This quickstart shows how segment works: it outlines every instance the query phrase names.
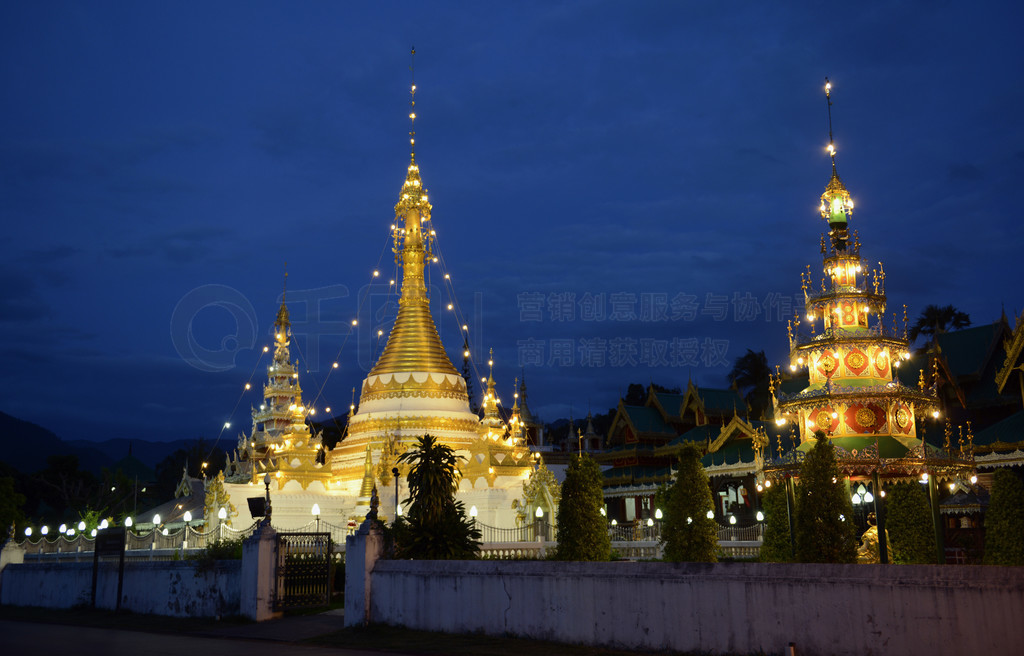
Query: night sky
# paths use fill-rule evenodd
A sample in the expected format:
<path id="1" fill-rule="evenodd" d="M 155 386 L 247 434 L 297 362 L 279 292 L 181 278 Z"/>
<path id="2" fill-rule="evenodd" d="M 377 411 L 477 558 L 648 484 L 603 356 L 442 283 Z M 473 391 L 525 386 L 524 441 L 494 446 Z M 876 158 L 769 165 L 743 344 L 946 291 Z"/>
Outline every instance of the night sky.
<path id="1" fill-rule="evenodd" d="M 510 403 L 513 379 L 525 367 L 532 409 L 546 420 L 611 408 L 630 382 L 724 387 L 732 361 L 751 347 L 781 364 L 804 265 L 820 272 L 818 200 L 830 175 L 824 77 L 832 79 L 838 170 L 857 204 L 851 227 L 859 230 L 866 260 L 885 262 L 890 309 L 906 303 L 913 318 L 928 304 L 954 304 L 979 325 L 1024 308 L 1018 279 L 1024 231 L 1018 202 L 1024 169 L 1022 4 L 1014 2 L 787 3 L 621 3 L 366 3 L 170 3 L 6 3 L 0 11 L 0 344 L 0 410 L 43 425 L 67 439 L 218 437 L 229 448 L 256 403 L 287 262 L 289 299 L 305 397 L 343 410 L 381 346 L 374 335 L 387 316 L 387 279 L 394 277 L 389 230 L 408 159 L 410 46 L 416 46 L 417 153 L 445 266 L 430 269 L 440 333 L 461 369 L 461 337 L 441 277 L 449 272 L 482 376 L 493 347 L 500 394 Z"/>

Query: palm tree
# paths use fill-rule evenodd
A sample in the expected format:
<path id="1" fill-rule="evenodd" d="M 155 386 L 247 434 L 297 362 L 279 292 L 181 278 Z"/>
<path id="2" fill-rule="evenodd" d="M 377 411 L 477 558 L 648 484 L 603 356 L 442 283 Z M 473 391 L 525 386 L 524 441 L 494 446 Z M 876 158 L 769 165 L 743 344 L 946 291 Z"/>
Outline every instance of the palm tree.
<path id="1" fill-rule="evenodd" d="M 761 419 L 771 404 L 769 388 L 769 381 L 772 373 L 764 351 L 754 352 L 748 348 L 746 354 L 737 358 L 729 376 L 729 380 L 738 390 L 745 391 L 744 399 L 751 408 L 751 419 Z"/>
<path id="2" fill-rule="evenodd" d="M 934 305 L 928 305 L 917 319 L 909 331 L 909 338 L 912 343 L 921 335 L 933 336 L 946 332 L 951 329 L 956 330 L 971 326 L 971 321 L 968 314 L 958 310 L 952 305 L 942 307 Z"/>
<path id="3" fill-rule="evenodd" d="M 459 477 L 458 463 L 460 459 L 449 446 L 437 442 L 436 438 L 425 435 L 417 439 L 416 447 L 398 457 L 398 462 L 412 464 L 407 478 L 409 497 L 406 501 L 410 506 L 406 521 L 396 521 L 395 530 L 398 555 L 403 558 L 436 559 L 462 559 L 475 557 L 479 547 L 481 533 L 473 521 L 467 519 L 463 503 L 455 500 Z"/>

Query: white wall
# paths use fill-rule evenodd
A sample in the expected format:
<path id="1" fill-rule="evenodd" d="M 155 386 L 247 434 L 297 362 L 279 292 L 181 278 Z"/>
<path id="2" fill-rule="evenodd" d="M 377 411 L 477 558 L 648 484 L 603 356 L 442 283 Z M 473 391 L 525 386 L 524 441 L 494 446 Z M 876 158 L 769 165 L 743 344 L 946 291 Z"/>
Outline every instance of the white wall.
<path id="1" fill-rule="evenodd" d="M 1024 568 L 941 566 L 648 563 L 640 562 L 588 563 L 482 561 L 381 561 L 377 562 L 371 577 L 371 621 L 428 630 L 526 636 L 565 642 L 686 651 L 782 653 L 792 641 L 800 655 L 939 654 L 1019 654 L 1024 641 Z"/>
<path id="2" fill-rule="evenodd" d="M 137 613 L 177 616 L 227 616 L 239 614 L 241 561 L 221 561 L 206 571 L 198 569 L 196 563 L 189 561 L 137 562 L 127 561 L 125 565 L 121 608 Z M 0 603 L 10 605 L 66 608 L 91 602 L 92 563 L 47 563 L 7 565 L 0 574 Z M 109 609 L 116 607 L 118 563 L 105 562 L 100 565 L 97 584 L 97 607 Z"/>

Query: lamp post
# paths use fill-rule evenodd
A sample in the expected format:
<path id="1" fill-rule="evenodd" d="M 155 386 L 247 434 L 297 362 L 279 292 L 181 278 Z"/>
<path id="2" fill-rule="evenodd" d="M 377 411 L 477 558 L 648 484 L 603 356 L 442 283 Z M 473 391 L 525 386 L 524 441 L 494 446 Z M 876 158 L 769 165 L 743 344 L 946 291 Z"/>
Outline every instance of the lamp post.
<path id="1" fill-rule="evenodd" d="M 395 516 L 396 520 L 401 515 L 399 497 L 399 471 L 397 467 L 393 467 L 391 471 L 395 480 Z"/>
<path id="2" fill-rule="evenodd" d="M 316 532 L 319 533 L 320 531 L 320 515 L 321 511 L 318 503 L 314 503 L 311 511 L 314 516 L 316 520 Z"/>
<path id="3" fill-rule="evenodd" d="M 265 514 L 263 524 L 270 525 L 271 519 L 271 503 L 269 487 L 270 485 L 271 477 L 269 473 L 264 475 L 265 493 Z"/>
<path id="4" fill-rule="evenodd" d="M 546 539 L 546 535 L 542 534 L 542 525 L 544 514 L 542 509 L 539 505 L 535 511 L 535 534 L 539 542 L 540 541 L 544 541 Z"/>
<path id="5" fill-rule="evenodd" d="M 220 541 L 223 541 L 223 531 L 224 523 L 227 518 L 227 513 L 226 508 L 222 506 L 218 512 L 218 537 Z"/>
<path id="6" fill-rule="evenodd" d="M 183 540 L 182 547 L 183 551 L 188 548 L 188 535 L 189 525 L 192 519 L 192 515 L 190 511 L 185 511 L 183 518 L 185 525 L 183 531 Z"/>

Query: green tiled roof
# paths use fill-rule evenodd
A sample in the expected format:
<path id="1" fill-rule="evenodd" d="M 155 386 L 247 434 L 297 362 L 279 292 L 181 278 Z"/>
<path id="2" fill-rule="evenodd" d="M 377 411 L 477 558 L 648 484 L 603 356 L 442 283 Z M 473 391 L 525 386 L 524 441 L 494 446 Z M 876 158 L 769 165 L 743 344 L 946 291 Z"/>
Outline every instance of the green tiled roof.
<path id="1" fill-rule="evenodd" d="M 674 435 L 675 431 L 667 424 L 663 420 L 660 413 L 656 409 L 643 406 L 625 406 L 626 412 L 637 431 L 643 433 L 665 433 Z"/>
<path id="2" fill-rule="evenodd" d="M 681 445 L 692 442 L 696 442 L 700 444 L 705 444 L 709 439 L 713 439 L 717 437 L 721 429 L 720 425 L 707 424 L 695 427 L 670 441 L 667 446 Z"/>
<path id="3" fill-rule="evenodd" d="M 745 439 L 729 442 L 716 452 L 705 455 L 701 461 L 703 466 L 706 467 L 717 465 L 736 464 L 741 461 L 745 463 L 752 463 L 754 459 L 754 455 L 753 444 L 751 440 Z"/>
<path id="4" fill-rule="evenodd" d="M 989 445 L 996 442 L 1013 443 L 1024 441 L 1024 411 L 1020 411 L 1000 421 L 977 433 L 974 438 L 974 445 Z"/>
<path id="5" fill-rule="evenodd" d="M 1001 321 L 996 323 L 950 332 L 937 335 L 936 339 L 952 374 L 957 377 L 975 374 L 980 374 L 993 341 L 1002 327 Z"/>
<path id="6" fill-rule="evenodd" d="M 678 416 L 681 404 L 685 395 L 672 393 L 654 392 L 658 402 L 668 415 Z"/>
<path id="7" fill-rule="evenodd" d="M 710 411 L 727 412 L 735 409 L 741 416 L 746 414 L 746 404 L 740 395 L 736 390 L 728 389 L 702 389 L 698 389 L 698 394 L 702 400 L 706 409 Z"/>

